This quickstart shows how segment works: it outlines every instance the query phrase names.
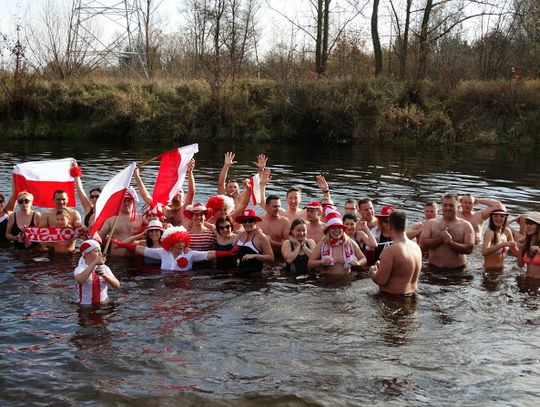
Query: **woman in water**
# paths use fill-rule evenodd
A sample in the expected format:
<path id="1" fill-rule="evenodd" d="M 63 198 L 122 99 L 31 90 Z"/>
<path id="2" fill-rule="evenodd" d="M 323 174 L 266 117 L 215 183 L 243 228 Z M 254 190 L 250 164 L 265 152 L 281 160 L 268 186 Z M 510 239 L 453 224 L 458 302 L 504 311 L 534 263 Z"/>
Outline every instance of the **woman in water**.
<path id="1" fill-rule="evenodd" d="M 339 277 L 349 275 L 352 266 L 362 266 L 366 264 L 366 259 L 356 242 L 346 235 L 344 231 L 346 228 L 343 224 L 339 213 L 331 205 L 325 208 L 326 221 L 325 236 L 316 246 L 309 259 L 308 265 L 310 269 L 314 269 L 326 276 Z"/>
<path id="2" fill-rule="evenodd" d="M 260 231 L 260 229 L 256 228 L 256 223 L 263 220 L 254 213 L 253 209 L 246 209 L 240 215 L 235 218 L 236 223 L 243 225 L 244 232 L 239 233 L 237 242 L 236 242 L 239 272 L 242 274 L 249 274 L 261 272 L 263 268 L 263 262 L 273 262 L 274 256 L 270 241 L 267 236 Z"/>
<path id="3" fill-rule="evenodd" d="M 307 274 L 308 272 L 308 263 L 309 257 L 316 245 L 313 239 L 307 238 L 307 226 L 305 221 L 297 218 L 291 223 L 289 235 L 290 235 L 289 239 L 283 241 L 281 249 L 282 255 L 286 262 L 286 269 L 298 275 Z"/>
<path id="4" fill-rule="evenodd" d="M 526 277 L 540 279 L 540 212 L 529 212 L 522 216 L 525 222 L 525 241 L 520 247 L 519 253 L 517 259 L 519 267 L 526 265 Z"/>
<path id="5" fill-rule="evenodd" d="M 148 224 L 147 228 L 144 232 L 128 238 L 123 241 L 123 243 L 132 243 L 136 242 L 136 244 L 150 248 L 161 248 L 162 246 L 161 241 L 164 230 L 162 223 L 158 220 L 151 220 Z M 145 257 L 145 263 L 149 264 L 158 265 L 160 264 L 160 260 L 149 257 Z"/>
<path id="6" fill-rule="evenodd" d="M 191 221 L 188 231 L 191 237 L 191 246 L 193 250 L 206 251 L 213 249 L 216 242 L 216 236 L 213 229 L 211 229 L 204 223 L 211 213 L 211 212 L 203 203 L 197 203 L 196 204 L 187 206 L 184 212 L 185 216 Z"/>
<path id="7" fill-rule="evenodd" d="M 171 227 L 164 231 L 161 242 L 162 248 L 149 248 L 142 245 L 138 245 L 131 243 L 125 243 L 114 240 L 112 241 L 119 247 L 126 248 L 143 256 L 161 260 L 161 269 L 167 271 L 188 271 L 192 269 L 194 262 L 206 261 L 228 256 L 234 256 L 236 252 L 235 249 L 228 251 L 199 251 L 190 249 L 191 237 L 189 233 L 182 227 Z"/>
<path id="8" fill-rule="evenodd" d="M 5 233 L 6 239 L 14 242 L 17 248 L 23 248 L 28 247 L 24 242 L 25 238 L 25 234 L 24 232 L 27 226 L 34 226 L 38 225 L 41 219 L 41 213 L 32 210 L 33 195 L 27 191 L 22 191 L 17 196 L 17 202 L 19 206 L 19 210 L 10 214 L 8 220 Z M 39 244 L 33 242 L 30 246 L 35 246 Z"/>
<path id="9" fill-rule="evenodd" d="M 484 269 L 502 270 L 504 263 L 505 254 L 508 252 L 517 257 L 519 253 L 517 244 L 513 239 L 512 231 L 506 225 L 508 214 L 504 209 L 497 209 L 490 213 L 488 229 L 484 232 L 482 254 L 484 257 Z"/>
<path id="10" fill-rule="evenodd" d="M 371 250 L 375 250 L 378 244 L 376 239 L 372 234 L 367 225 L 367 221 L 359 220 L 357 216 L 353 214 L 345 214 L 342 219 L 343 223 L 346 228 L 345 233 L 358 244 L 362 251 L 363 246 Z"/>
<path id="11" fill-rule="evenodd" d="M 215 249 L 220 250 L 227 251 L 232 249 L 235 245 L 238 237 L 233 231 L 233 223 L 232 219 L 228 216 L 216 218 L 216 238 Z M 236 265 L 235 259 L 231 257 L 225 257 L 217 259 L 217 266 L 220 267 L 230 268 Z"/>

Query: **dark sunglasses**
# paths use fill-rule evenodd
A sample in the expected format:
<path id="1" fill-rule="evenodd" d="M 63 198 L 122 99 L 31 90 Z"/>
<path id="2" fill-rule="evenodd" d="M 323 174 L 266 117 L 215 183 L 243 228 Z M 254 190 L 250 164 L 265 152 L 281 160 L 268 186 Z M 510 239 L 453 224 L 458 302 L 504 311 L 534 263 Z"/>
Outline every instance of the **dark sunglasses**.
<path id="1" fill-rule="evenodd" d="M 30 200 L 28 199 L 19 199 L 17 202 L 20 204 L 26 204 L 30 203 Z"/>
<path id="2" fill-rule="evenodd" d="M 254 219 L 246 219 L 241 222 L 243 224 L 247 223 L 252 224 L 256 222 L 256 220 Z"/>
<path id="3" fill-rule="evenodd" d="M 99 195 L 90 195 L 90 198 L 93 199 L 97 199 L 101 196 Z"/>
<path id="4" fill-rule="evenodd" d="M 530 225 L 537 225 L 539 224 L 531 220 L 527 219 L 525 220 L 525 224 Z"/>
<path id="5" fill-rule="evenodd" d="M 225 225 L 221 226 L 223 225 L 218 226 L 218 230 L 232 229 L 232 226 L 229 224 Z"/>

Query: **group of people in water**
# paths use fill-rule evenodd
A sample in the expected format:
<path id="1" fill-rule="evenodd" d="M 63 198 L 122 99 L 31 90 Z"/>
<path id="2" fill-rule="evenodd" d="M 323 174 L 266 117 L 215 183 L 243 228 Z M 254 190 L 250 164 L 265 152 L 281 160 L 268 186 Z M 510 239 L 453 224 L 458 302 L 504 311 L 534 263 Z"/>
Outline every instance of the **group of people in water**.
<path id="1" fill-rule="evenodd" d="M 180 272 L 190 270 L 197 263 L 207 266 L 214 262 L 219 269 L 229 269 L 244 276 L 262 272 L 265 265 L 283 261 L 288 272 L 300 275 L 314 272 L 329 278 L 341 278 L 350 274 L 352 270 L 367 270 L 369 276 L 384 293 L 407 296 L 415 294 L 421 270 L 423 253 L 427 256 L 430 268 L 437 270 L 460 270 L 466 266 L 467 258 L 477 244 L 481 244 L 485 268 L 502 270 L 506 255 L 516 256 L 519 267 L 526 266 L 527 277 L 540 279 L 540 212 L 530 212 L 510 218 L 503 204 L 497 200 L 476 198 L 468 193 L 460 197 L 452 193 L 443 194 L 440 202 L 427 202 L 424 206 L 424 219 L 407 227 L 407 214 L 387 204 L 376 215 L 372 201 L 368 198 L 346 200 L 342 214 L 332 200 L 330 188 L 324 176 L 316 176 L 316 182 L 321 192 L 321 198 L 302 206 L 302 191 L 296 187 L 289 188 L 285 195 L 286 208 L 282 208 L 280 196 L 266 194 L 266 188 L 271 181 L 271 172 L 267 167 L 267 157 L 261 154 L 257 159 L 260 187 L 258 201 L 265 213 L 262 217 L 248 207 L 253 194 L 251 181 L 245 179 L 242 190 L 239 182 L 228 178 L 230 168 L 236 163 L 234 153 L 225 153 L 223 166 L 218 179 L 217 193 L 204 203 L 195 201 L 194 159 L 189 163 L 187 171 L 188 188 L 186 196 L 181 188 L 168 205 L 156 204 L 143 182 L 138 169 L 133 173 L 140 194 L 145 203 L 142 214 L 137 214 L 135 190 L 131 188 L 126 192 L 119 214 L 106 220 L 98 232 L 102 241 L 112 240 L 111 256 L 141 255 L 148 264 L 159 264 L 162 270 Z M 75 176 L 75 186 L 84 211 L 82 215 L 68 206 L 68 194 L 60 189 L 53 194 L 54 208 L 41 213 L 32 209 L 33 195 L 26 190 L 8 200 L 0 193 L 0 236 L 22 249 L 39 245 L 25 241 L 25 229 L 30 226 L 67 227 L 89 229 L 93 225 L 95 205 L 101 193 L 101 188 L 94 188 L 86 196 L 79 171 Z M 107 286 L 118 288 L 121 284 L 106 264 L 106 256 L 100 243 L 93 239 L 86 239 L 79 247 L 81 257 L 74 273 L 81 305 L 94 305 L 108 301 Z M 51 249 L 62 253 L 75 251 L 77 239 L 47 244 Z M 513 229 L 507 225 L 514 222 L 519 226 Z M 476 205 L 484 205 L 483 209 L 475 210 Z M 486 220 L 489 226 L 483 231 Z"/>

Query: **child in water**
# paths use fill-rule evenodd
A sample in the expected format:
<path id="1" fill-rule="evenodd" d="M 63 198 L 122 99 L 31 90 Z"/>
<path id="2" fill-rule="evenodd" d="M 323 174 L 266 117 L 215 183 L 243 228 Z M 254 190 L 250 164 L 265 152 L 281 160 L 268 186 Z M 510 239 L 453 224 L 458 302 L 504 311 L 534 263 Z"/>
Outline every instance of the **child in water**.
<path id="1" fill-rule="evenodd" d="M 55 222 L 54 227 L 63 228 L 67 228 L 72 227 L 71 223 L 71 213 L 66 208 L 62 208 L 56 212 L 55 217 Z M 71 253 L 75 251 L 76 238 L 71 240 L 67 241 L 56 242 L 51 245 L 55 253 Z"/>
<path id="2" fill-rule="evenodd" d="M 114 288 L 120 288 L 120 283 L 111 271 L 109 267 L 105 265 L 106 257 L 101 253 L 101 249 L 98 242 L 90 239 L 83 242 L 80 248 L 81 256 L 78 266 L 74 271 L 74 275 L 78 285 L 78 304 L 83 306 L 98 305 L 108 302 L 109 299 L 107 289 L 109 284 Z"/>

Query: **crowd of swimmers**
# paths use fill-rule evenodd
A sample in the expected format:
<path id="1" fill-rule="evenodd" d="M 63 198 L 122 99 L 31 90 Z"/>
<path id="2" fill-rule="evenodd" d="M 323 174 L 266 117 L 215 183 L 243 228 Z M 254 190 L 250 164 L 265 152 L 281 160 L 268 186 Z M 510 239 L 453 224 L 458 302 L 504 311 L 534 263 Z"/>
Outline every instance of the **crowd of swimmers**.
<path id="1" fill-rule="evenodd" d="M 430 268 L 437 270 L 461 270 L 466 266 L 467 258 L 477 244 L 481 244 L 485 269 L 502 271 L 507 255 L 516 257 L 518 266 L 526 268 L 526 277 L 540 280 L 540 212 L 529 212 L 511 217 L 500 201 L 450 193 L 444 194 L 439 202 L 427 202 L 423 208 L 424 219 L 407 227 L 406 213 L 386 204 L 376 215 L 372 201 L 368 198 L 346 200 L 342 214 L 333 201 L 328 183 L 323 176 L 317 176 L 315 181 L 320 190 L 320 199 L 302 205 L 302 191 L 296 187 L 289 188 L 285 194 L 286 208 L 282 208 L 280 196 L 266 194 L 266 188 L 271 181 L 271 172 L 267 167 L 267 157 L 261 154 L 256 161 L 260 179 L 259 203 L 265 213 L 262 217 L 248 207 L 252 193 L 249 179 L 241 183 L 228 178 L 230 168 L 236 163 L 234 153 L 225 153 L 223 166 L 218 179 L 217 194 L 209 198 L 206 203 L 196 202 L 195 196 L 194 159 L 189 163 L 187 174 L 187 194 L 180 190 L 167 206 L 155 204 L 140 176 L 139 169 L 135 170 L 134 177 L 140 194 L 145 203 L 142 214 L 136 214 L 136 192 L 131 188 L 126 194 L 119 214 L 106 220 L 98 232 L 103 242 L 110 236 L 113 243 L 109 256 L 141 255 L 147 263 L 159 265 L 162 270 L 178 272 L 190 270 L 195 263 L 209 264 L 245 276 L 262 272 L 265 264 L 284 263 L 286 271 L 297 275 L 316 273 L 329 278 L 341 278 L 356 270 L 364 270 L 383 293 L 406 296 L 415 294 L 422 265 L 423 252 L 427 256 Z M 42 245 L 25 243 L 25 228 L 29 226 L 72 227 L 91 228 L 94 221 L 94 207 L 102 189 L 95 187 L 86 195 L 80 174 L 75 177 L 76 190 L 84 211 L 82 215 L 68 206 L 68 193 L 56 190 L 53 197 L 55 208 L 42 213 L 32 209 L 33 195 L 25 190 L 7 201 L 0 193 L 0 236 L 22 249 Z M 118 288 L 121 284 L 106 264 L 106 256 L 97 240 L 87 239 L 79 245 L 81 257 L 74 273 L 78 288 L 78 298 L 81 305 L 99 304 L 108 301 L 107 286 Z M 77 244 L 75 240 L 48 244 L 51 250 L 64 253 L 74 252 Z M 511 222 L 518 226 L 510 229 Z"/>

